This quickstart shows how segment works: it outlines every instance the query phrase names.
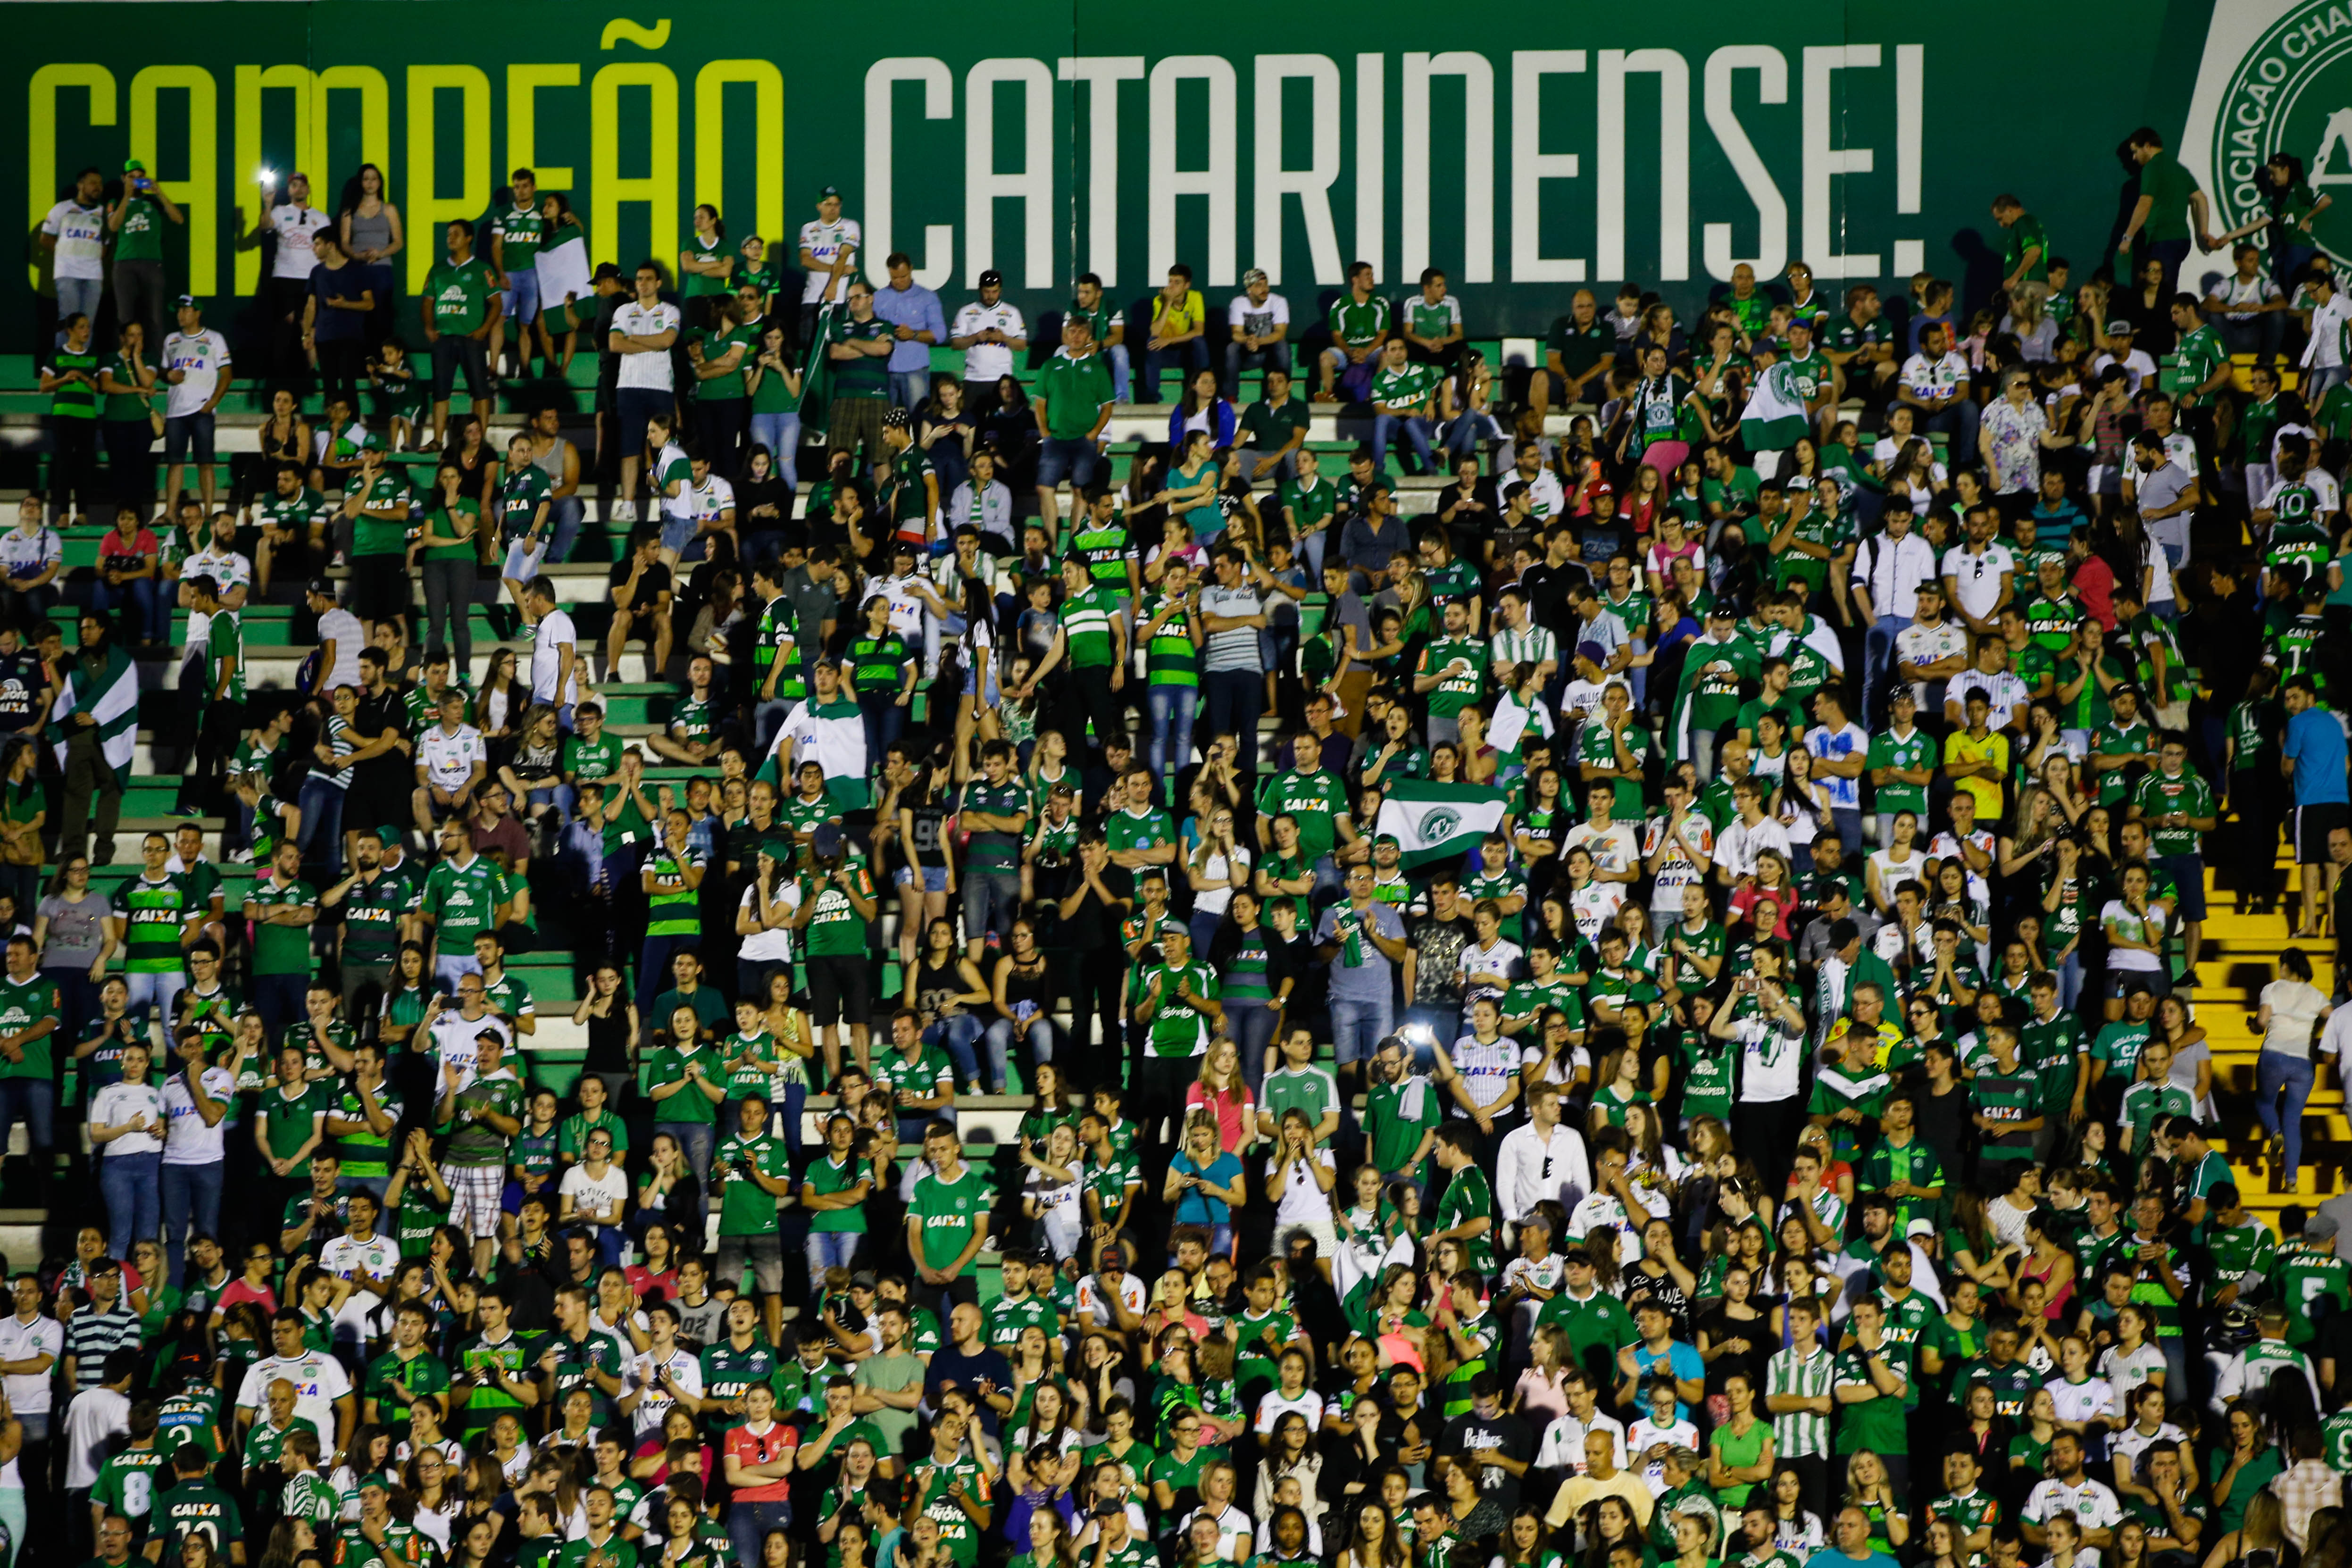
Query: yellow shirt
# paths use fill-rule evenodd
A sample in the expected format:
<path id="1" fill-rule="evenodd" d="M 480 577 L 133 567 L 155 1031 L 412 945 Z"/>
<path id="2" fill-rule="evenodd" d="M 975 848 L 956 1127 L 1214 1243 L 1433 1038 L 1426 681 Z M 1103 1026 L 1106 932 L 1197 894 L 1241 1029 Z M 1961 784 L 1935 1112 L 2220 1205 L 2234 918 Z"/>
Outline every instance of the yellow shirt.
<path id="1" fill-rule="evenodd" d="M 1152 303 L 1152 325 L 1155 335 L 1172 337 L 1199 332 L 1202 329 L 1204 319 L 1204 297 L 1197 290 L 1188 290 L 1183 302 L 1171 308 L 1164 293 L 1154 296 Z"/>
<path id="2" fill-rule="evenodd" d="M 1944 755 L 1946 763 L 1992 763 L 1997 772 L 1996 779 L 1972 777 L 1957 781 L 1957 787 L 1967 791 L 1976 798 L 1979 821 L 1997 820 L 2002 812 L 2004 790 L 1999 779 L 2007 777 L 2010 770 L 2010 747 L 2007 734 L 1998 730 L 1990 731 L 1982 741 L 1972 740 L 1964 729 L 1952 731 L 1947 738 Z"/>

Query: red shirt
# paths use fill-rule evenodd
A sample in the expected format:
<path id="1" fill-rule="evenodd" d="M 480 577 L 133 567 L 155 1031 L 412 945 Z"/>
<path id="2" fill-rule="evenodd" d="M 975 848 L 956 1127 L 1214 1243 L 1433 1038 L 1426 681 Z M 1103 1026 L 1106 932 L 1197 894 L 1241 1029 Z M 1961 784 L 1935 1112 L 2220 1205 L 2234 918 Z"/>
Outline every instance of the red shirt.
<path id="1" fill-rule="evenodd" d="M 2116 627 L 2112 598 L 2116 581 L 2114 572 L 2103 559 L 2094 553 L 2076 567 L 2072 581 L 2074 590 L 2088 615 L 2097 622 L 2104 632 L 2113 632 Z"/>
<path id="2" fill-rule="evenodd" d="M 223 1289 L 219 1303 L 220 1308 L 224 1310 L 245 1301 L 257 1302 L 266 1313 L 274 1314 L 277 1309 L 277 1302 L 273 1292 L 266 1288 L 257 1288 L 248 1284 L 241 1276 Z"/>
<path id="3" fill-rule="evenodd" d="M 800 1442 L 795 1428 L 772 1419 L 765 1433 L 756 1433 L 747 1425 L 730 1428 L 724 1436 L 724 1454 L 745 1465 L 769 1464 L 790 1457 Z M 783 1501 L 790 1494 L 790 1476 L 766 1484 L 735 1488 L 732 1496 L 739 1501 Z"/>

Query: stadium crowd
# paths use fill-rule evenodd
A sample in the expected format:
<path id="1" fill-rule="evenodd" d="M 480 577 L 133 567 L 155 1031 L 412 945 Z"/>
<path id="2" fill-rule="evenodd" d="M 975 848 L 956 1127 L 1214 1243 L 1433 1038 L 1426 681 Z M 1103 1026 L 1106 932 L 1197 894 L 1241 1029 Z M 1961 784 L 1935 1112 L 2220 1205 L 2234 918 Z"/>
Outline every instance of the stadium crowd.
<path id="1" fill-rule="evenodd" d="M 2295 936 L 2342 939 L 2352 839 L 2340 693 L 2351 655 L 2345 306 L 2292 159 L 2272 166 L 2272 222 L 2226 237 L 2155 132 L 2136 132 L 2130 225 L 2072 263 L 2013 196 L 1990 203 L 2007 249 L 1990 300 L 1924 274 L 1900 298 L 1741 268 L 1694 315 L 1640 286 L 1569 294 L 1534 365 L 1479 350 L 1477 298 L 1356 268 L 1327 309 L 1285 300 L 1256 271 L 1225 301 L 1173 265 L 1144 319 L 1083 278 L 1060 320 L 1031 327 L 990 272 L 952 314 L 897 255 L 870 259 L 832 189 L 789 247 L 698 210 L 685 251 L 543 289 L 580 219 L 521 170 L 405 305 L 387 261 L 410 237 L 372 164 L 329 215 L 297 174 L 269 195 L 268 330 L 234 345 L 184 296 L 166 332 L 159 233 L 181 217 L 140 166 L 84 175 L 43 227 L 55 277 L 53 482 L 0 541 L 0 663 L 27 691 L 5 775 L 0 1137 L 21 1124 L 59 1257 L 16 1260 L 0 1339 L 0 1526 L 33 1563 L 897 1568 L 2338 1568 L 2350 1556 L 2344 1199 L 2253 1214 L 2220 1141 L 2247 1124 L 2199 1021 L 2209 872 Z M 2294 946 L 2259 1003 L 2262 1179 L 2296 1194 L 2305 1101 L 2350 1028 Z M 119 837 L 123 672 L 167 653 L 186 827 Z M 571 952 L 580 1065 L 536 1059 L 542 1016 L 517 960 Z M 273 394 L 254 459 L 218 462 L 215 409 L 243 374 Z M 299 672 L 262 678 L 244 612 L 296 596 Z M 68 514 L 112 529 L 69 618 L 59 529 Z M 617 540 L 608 582 L 567 589 L 591 496 Z M 598 362 L 593 439 L 554 389 L 577 352 Z M 1117 405 L 1165 406 L 1165 436 L 1112 448 Z M 2191 240 L 2238 244 L 2232 272 L 2184 273 Z M 473 647 L 477 599 L 510 642 Z M 529 417 L 493 445 L 497 399 Z"/>

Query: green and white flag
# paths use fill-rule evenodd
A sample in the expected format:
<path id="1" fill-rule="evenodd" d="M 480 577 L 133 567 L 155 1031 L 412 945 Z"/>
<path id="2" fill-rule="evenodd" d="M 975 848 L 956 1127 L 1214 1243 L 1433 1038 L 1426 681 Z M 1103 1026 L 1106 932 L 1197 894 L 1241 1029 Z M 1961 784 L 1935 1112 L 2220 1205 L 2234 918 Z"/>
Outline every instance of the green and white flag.
<path id="1" fill-rule="evenodd" d="M 800 407 L 803 431 L 811 437 L 821 437 L 826 434 L 835 377 L 828 351 L 833 322 L 841 306 L 827 300 L 819 309 L 810 342 L 804 347 L 803 386 Z"/>
<path id="2" fill-rule="evenodd" d="M 1788 361 L 1780 360 L 1767 368 L 1759 377 L 1740 416 L 1742 440 L 1750 453 L 1787 450 L 1809 432 L 1809 418 L 1805 402 Z"/>
<path id="3" fill-rule="evenodd" d="M 1396 837 L 1401 846 L 1401 864 L 1408 869 L 1470 854 L 1486 835 L 1499 828 L 1506 814 L 1505 792 L 1491 787 L 1408 780 L 1392 785 L 1385 795 L 1377 821 L 1376 833 Z"/>
<path id="4" fill-rule="evenodd" d="M 118 780 L 127 784 L 136 742 L 141 688 L 137 665 L 121 648 L 108 646 L 104 664 L 94 679 L 85 679 L 84 662 L 77 657 L 63 660 L 61 686 L 52 710 L 47 735 L 61 768 L 66 762 L 68 736 L 86 726 L 74 722 L 75 714 L 89 714 L 98 733 L 102 755 L 115 770 Z"/>

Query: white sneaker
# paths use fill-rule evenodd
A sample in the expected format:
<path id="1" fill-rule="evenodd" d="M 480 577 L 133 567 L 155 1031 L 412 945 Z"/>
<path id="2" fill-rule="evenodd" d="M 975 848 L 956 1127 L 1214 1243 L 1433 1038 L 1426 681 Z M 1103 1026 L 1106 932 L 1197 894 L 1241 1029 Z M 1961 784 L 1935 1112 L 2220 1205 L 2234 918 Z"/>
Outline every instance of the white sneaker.
<path id="1" fill-rule="evenodd" d="M 637 510 L 633 501 L 625 500 L 614 502 L 611 521 L 625 523 L 633 523 L 638 521 Z"/>

